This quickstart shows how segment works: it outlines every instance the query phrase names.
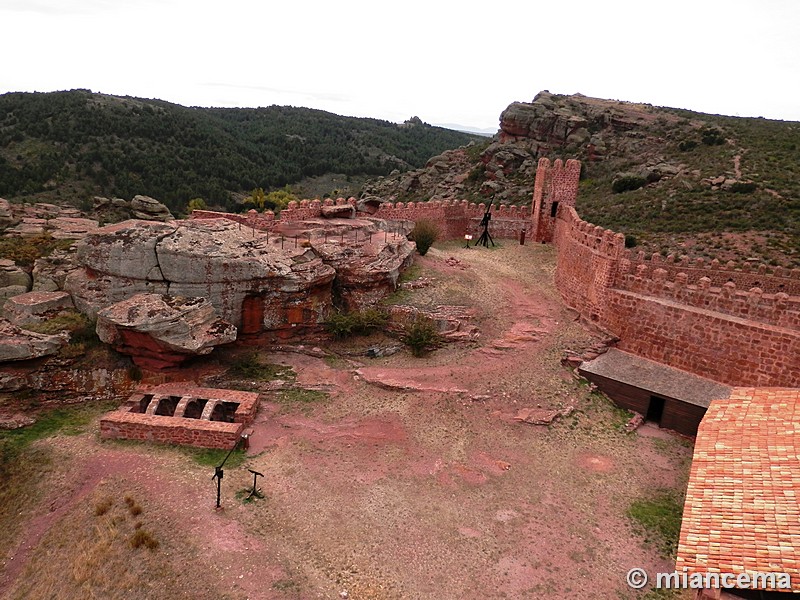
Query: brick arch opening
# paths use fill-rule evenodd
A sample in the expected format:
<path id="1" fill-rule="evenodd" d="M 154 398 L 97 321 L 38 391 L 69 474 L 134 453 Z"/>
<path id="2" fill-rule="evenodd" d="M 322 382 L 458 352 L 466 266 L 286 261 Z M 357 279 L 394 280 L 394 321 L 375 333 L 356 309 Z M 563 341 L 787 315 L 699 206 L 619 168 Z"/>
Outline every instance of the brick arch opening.
<path id="1" fill-rule="evenodd" d="M 165 396 L 159 400 L 158 406 L 155 411 L 155 415 L 164 416 L 174 416 L 176 408 L 181 398 L 178 396 Z"/>
<path id="2" fill-rule="evenodd" d="M 238 404 L 233 402 L 218 402 L 212 411 L 210 418 L 211 421 L 215 421 L 233 423 L 235 419 L 235 413 L 238 407 Z"/>
<path id="3" fill-rule="evenodd" d="M 201 418 L 204 409 L 208 401 L 205 399 L 196 399 L 198 400 L 193 400 L 188 403 L 184 412 L 184 418 L 199 419 Z"/>

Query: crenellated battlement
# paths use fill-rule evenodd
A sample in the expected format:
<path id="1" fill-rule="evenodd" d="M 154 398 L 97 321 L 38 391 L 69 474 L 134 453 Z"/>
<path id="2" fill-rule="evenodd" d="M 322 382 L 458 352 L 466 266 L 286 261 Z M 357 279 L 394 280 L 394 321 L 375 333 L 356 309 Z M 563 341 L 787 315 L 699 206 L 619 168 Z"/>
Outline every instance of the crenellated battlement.
<path id="1" fill-rule="evenodd" d="M 584 246 L 590 250 L 612 259 L 618 259 L 624 250 L 624 235 L 592 224 L 580 218 L 574 207 L 570 206 L 559 207 L 558 217 L 561 222 L 562 229 L 559 236 L 554 241 L 556 246 L 567 238 L 572 242 Z"/>
<path id="2" fill-rule="evenodd" d="M 800 296 L 791 296 L 785 292 L 765 293 L 762 288 L 754 287 L 745 290 L 739 289 L 733 281 L 728 281 L 720 286 L 715 286 L 710 278 L 700 273 L 691 274 L 683 271 L 670 275 L 669 271 L 658 266 L 651 268 L 646 264 L 637 264 L 633 269 L 631 262 L 625 259 L 621 263 L 614 288 L 648 296 L 665 299 L 698 308 L 706 309 L 744 319 L 791 329 L 800 329 Z"/>
<path id="3" fill-rule="evenodd" d="M 620 273 L 633 272 L 638 266 L 643 265 L 650 271 L 660 268 L 667 272 L 669 278 L 674 279 L 677 273 L 682 272 L 687 274 L 693 282 L 705 277 L 711 280 L 713 286 L 720 286 L 732 281 L 739 289 L 759 288 L 769 293 L 785 293 L 791 295 L 800 295 L 800 269 L 789 269 L 782 267 L 771 267 L 764 264 L 755 264 L 751 262 L 737 263 L 733 261 L 723 262 L 716 259 L 708 260 L 701 258 L 691 259 L 687 256 L 678 257 L 671 255 L 665 257 L 657 253 L 649 256 L 640 251 L 635 253 L 627 249 L 622 256 Z"/>

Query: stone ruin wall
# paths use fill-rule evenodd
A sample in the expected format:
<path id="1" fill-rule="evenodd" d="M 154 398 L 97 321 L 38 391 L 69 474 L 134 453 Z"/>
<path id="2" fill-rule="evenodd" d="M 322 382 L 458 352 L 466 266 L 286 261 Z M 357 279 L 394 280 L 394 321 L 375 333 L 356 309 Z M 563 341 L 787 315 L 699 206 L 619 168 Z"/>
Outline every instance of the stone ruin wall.
<path id="1" fill-rule="evenodd" d="M 482 230 L 480 224 L 487 206 L 482 203 L 470 203 L 463 201 L 448 201 L 383 203 L 371 216 L 378 219 L 408 221 L 432 220 L 440 227 L 441 240 L 463 239 L 465 234 L 479 235 Z M 355 205 L 357 200 L 340 198 L 336 200 L 303 200 L 289 203 L 288 207 L 281 212 L 278 219 L 270 210 L 265 213 L 252 212 L 243 214 L 224 213 L 211 211 L 197 210 L 192 212 L 191 219 L 210 219 L 223 218 L 260 230 L 270 230 L 282 223 L 322 218 L 322 207 L 348 204 Z M 490 235 L 499 239 L 519 239 L 520 233 L 524 228 L 528 233 L 531 229 L 530 207 L 500 206 L 493 205 L 490 210 L 492 217 L 490 224 Z"/>
<path id="2" fill-rule="evenodd" d="M 100 434 L 102 439 L 121 439 L 229 450 L 239 441 L 245 429 L 253 420 L 257 410 L 259 397 L 257 393 L 198 387 L 184 383 L 161 384 L 150 390 L 140 390 L 131 396 L 128 401 L 116 410 L 106 414 L 100 421 Z M 212 415 L 217 404 L 230 404 L 236 407 L 232 420 L 215 420 Z M 193 402 L 202 402 L 202 413 L 189 414 Z M 161 403 L 172 400 L 171 410 L 164 411 L 158 409 Z M 142 411 L 142 400 L 149 397 L 146 410 Z"/>
<path id="3" fill-rule="evenodd" d="M 619 349 L 731 385 L 800 387 L 800 269 L 771 268 L 761 265 L 726 263 L 653 255 L 649 260 L 641 253 L 634 254 L 624 249 L 624 236 L 582 220 L 571 205 L 559 206 L 553 229 L 553 242 L 557 249 L 556 284 L 566 303 L 580 312 L 583 317 L 600 325 L 620 338 Z"/>

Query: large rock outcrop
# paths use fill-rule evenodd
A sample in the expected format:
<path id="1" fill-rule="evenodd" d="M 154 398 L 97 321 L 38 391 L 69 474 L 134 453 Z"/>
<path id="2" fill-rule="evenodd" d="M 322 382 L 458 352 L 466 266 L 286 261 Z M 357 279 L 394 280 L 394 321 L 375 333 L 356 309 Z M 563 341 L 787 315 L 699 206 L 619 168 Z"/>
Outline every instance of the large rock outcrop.
<path id="1" fill-rule="evenodd" d="M 407 240 L 404 232 L 390 233 L 383 230 L 384 222 L 379 220 L 325 218 L 282 222 L 269 231 L 258 231 L 223 217 L 166 223 L 128 221 L 103 228 L 80 243 L 77 249 L 77 262 L 82 267 L 67 276 L 65 286 L 81 311 L 93 316 L 106 307 L 143 293 L 207 298 L 222 318 L 236 325 L 243 334 L 270 332 L 287 338 L 324 322 L 335 301 L 351 309 L 372 304 L 394 289 L 400 272 L 412 259 L 414 244 Z"/>
<path id="2" fill-rule="evenodd" d="M 237 332 L 234 326 L 219 318 L 210 302 L 204 298 L 192 298 L 154 294 L 137 294 L 129 299 L 112 305 L 100 311 L 97 316 L 97 334 L 102 341 L 111 345 L 120 353 L 130 355 L 135 363 L 141 367 L 153 370 L 175 367 L 192 356 L 209 354 L 215 346 L 235 341 Z"/>

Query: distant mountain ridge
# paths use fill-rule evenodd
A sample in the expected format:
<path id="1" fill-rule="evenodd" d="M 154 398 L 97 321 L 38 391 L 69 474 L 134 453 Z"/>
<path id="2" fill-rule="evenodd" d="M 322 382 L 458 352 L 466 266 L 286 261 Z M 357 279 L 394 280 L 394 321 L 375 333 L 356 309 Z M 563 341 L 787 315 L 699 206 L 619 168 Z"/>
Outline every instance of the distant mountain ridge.
<path id="1" fill-rule="evenodd" d="M 200 197 L 213 204 L 232 206 L 231 194 L 247 192 L 257 187 L 271 189 L 330 172 L 349 176 L 374 176 L 421 167 L 430 156 L 467 143 L 479 137 L 426 124 L 417 119 L 400 125 L 376 119 L 344 117 L 314 109 L 276 106 L 254 109 L 190 108 L 162 101 L 106 95 L 83 90 L 48 93 L 11 93 L 0 95 L 0 197 L 50 201 L 63 203 L 98 195 L 129 198 L 140 193 L 158 198 L 174 210 L 182 210 L 189 199 Z"/>
<path id="2" fill-rule="evenodd" d="M 451 199 L 510 204 L 530 204 L 538 158 L 579 158 L 583 164 L 578 203 L 581 218 L 628 235 L 628 244 L 648 252 L 716 258 L 723 261 L 742 259 L 793 267 L 800 266 L 800 123 L 704 114 L 691 111 L 576 95 L 558 95 L 543 91 L 530 102 L 512 102 L 500 115 L 500 129 L 496 137 L 432 157 L 424 167 L 365 183 L 364 192 L 389 200 L 402 202 Z"/>

